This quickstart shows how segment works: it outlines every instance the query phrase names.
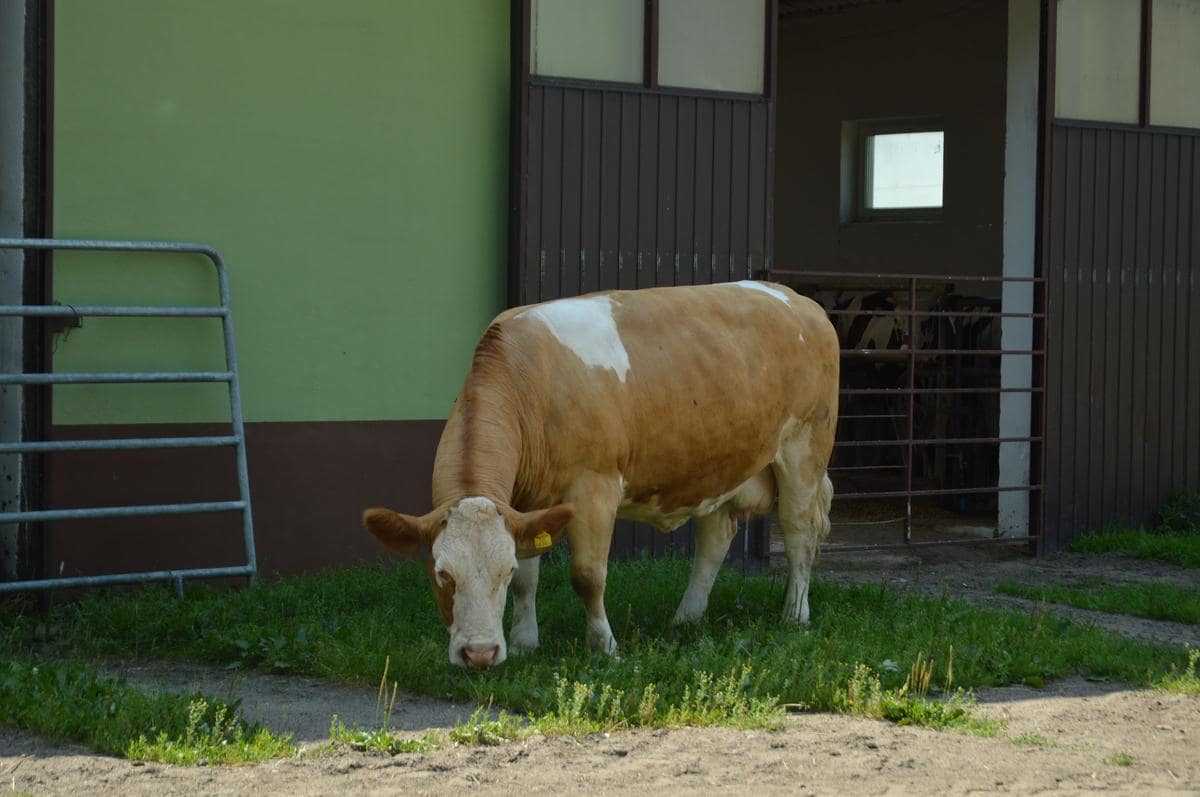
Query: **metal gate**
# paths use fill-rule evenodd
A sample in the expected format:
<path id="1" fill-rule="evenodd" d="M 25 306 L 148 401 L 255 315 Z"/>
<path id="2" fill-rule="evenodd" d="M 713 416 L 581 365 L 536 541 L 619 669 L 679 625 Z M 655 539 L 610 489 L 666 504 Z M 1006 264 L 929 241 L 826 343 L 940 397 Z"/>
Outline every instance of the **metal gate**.
<path id="1" fill-rule="evenodd" d="M 56 452 L 213 447 L 234 447 L 240 499 L 227 501 L 37 510 L 0 513 L 0 524 L 30 523 L 236 511 L 242 514 L 245 561 L 243 565 L 0 582 L 0 592 L 155 581 L 173 581 L 180 592 L 184 578 L 244 576 L 254 579 L 257 571 L 242 413 L 227 270 L 219 253 L 210 246 L 196 243 L 33 239 L 0 239 L 0 249 L 33 251 L 140 252 L 204 256 L 215 269 L 219 301 L 216 306 L 116 306 L 16 305 L 0 306 L 0 316 L 55 318 L 106 317 L 221 318 L 226 368 L 222 371 L 70 373 L 1 373 L 0 385 L 110 384 L 125 383 L 227 383 L 232 430 L 230 435 L 92 440 L 28 441 L 0 444 L 0 455 L 52 454 Z"/>
<path id="2" fill-rule="evenodd" d="M 900 274 L 855 274 L 774 269 L 759 275 L 789 285 L 822 303 L 838 331 L 842 347 L 842 384 L 837 439 L 829 472 L 835 487 L 834 534 L 822 550 L 839 551 L 959 544 L 1035 542 L 1043 535 L 1043 504 L 1045 323 L 1043 278 Z M 1027 496 L 1027 534 L 1005 534 L 1002 523 L 955 526 L 955 518 L 979 518 L 997 512 L 1004 494 Z M 1027 433 L 1002 434 L 1000 416 L 1002 396 L 1028 396 Z M 1001 445 L 1027 447 L 1028 477 L 1003 484 L 999 465 Z M 1000 333 L 1004 319 L 1023 320 L 1030 347 L 1005 347 Z M 1010 363 L 1020 357 L 1027 371 L 1021 385 L 1004 384 L 1000 365 L 1007 358 Z M 1004 294 L 1015 291 L 1029 304 L 1030 312 L 1002 311 Z M 839 542 L 838 530 L 853 530 L 855 538 Z M 947 527 L 970 530 L 947 533 Z"/>

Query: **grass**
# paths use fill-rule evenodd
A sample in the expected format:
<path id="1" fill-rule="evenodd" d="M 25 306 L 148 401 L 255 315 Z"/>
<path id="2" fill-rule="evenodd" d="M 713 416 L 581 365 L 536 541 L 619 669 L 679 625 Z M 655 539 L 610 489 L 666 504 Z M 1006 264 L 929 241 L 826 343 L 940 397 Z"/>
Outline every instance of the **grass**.
<path id="1" fill-rule="evenodd" d="M 199 694 L 177 695 L 162 693 L 149 696 L 111 677 L 97 676 L 85 667 L 67 663 L 35 663 L 23 657 L 0 657 L 0 723 L 37 732 L 55 739 L 81 742 L 99 751 L 128 758 L 178 764 L 251 762 L 295 754 L 296 748 L 289 737 L 279 737 L 260 726 L 250 726 L 239 716 L 237 704 L 208 699 Z"/>
<path id="2" fill-rule="evenodd" d="M 1133 756 L 1125 752 L 1118 752 L 1104 759 L 1104 763 L 1116 766 L 1122 766 L 1126 767 L 1134 765 L 1136 761 Z"/>
<path id="3" fill-rule="evenodd" d="M 779 622 L 784 581 L 723 571 L 713 590 L 707 620 L 695 626 L 672 628 L 670 617 L 687 581 L 688 564 L 672 559 L 623 563 L 610 567 L 607 607 L 621 647 L 619 657 L 593 656 L 583 644 L 583 610 L 570 586 L 565 562 L 558 558 L 543 565 L 539 601 L 542 648 L 530 657 L 513 658 L 495 670 L 471 673 L 447 665 L 445 630 L 441 629 L 421 562 L 335 571 L 235 590 L 191 588 L 182 602 L 160 587 L 90 593 L 77 602 L 56 606 L 43 626 L 28 616 L 0 613 L 0 642 L 29 654 L 81 657 L 106 655 L 176 658 L 375 684 L 385 667 L 389 687 L 441 697 L 463 698 L 521 713 L 536 732 L 577 734 L 618 728 L 716 724 L 758 728 L 778 723 L 785 709 L 858 713 L 899 722 L 989 732 L 974 723 L 966 690 L 1016 683 L 1036 684 L 1071 673 L 1186 691 L 1200 684 L 1184 650 L 1129 640 L 1043 614 L 980 608 L 948 597 L 928 598 L 875 586 L 844 586 L 815 582 L 812 588 L 813 624 L 807 630 Z M 478 741 L 498 730 L 490 726 L 463 734 Z M 382 736 L 374 741 L 355 736 L 364 745 L 388 743 Z"/>
<path id="4" fill-rule="evenodd" d="M 1168 582 L 1156 581 L 1145 582 L 1135 585 L 1111 585 L 1098 581 L 1083 582 L 1073 586 L 1054 585 L 1046 586 L 1033 586 L 1006 581 L 998 584 L 996 588 L 1000 593 L 1098 611 L 1192 624 L 1200 623 L 1200 590 L 1182 587 Z"/>
<path id="5" fill-rule="evenodd" d="M 1121 554 L 1141 559 L 1170 562 L 1186 568 L 1200 568 L 1200 532 L 1180 533 L 1149 533 L 1142 529 L 1132 530 L 1109 527 L 1103 531 L 1074 538 L 1070 544 L 1072 550 L 1085 553 L 1112 554 Z"/>

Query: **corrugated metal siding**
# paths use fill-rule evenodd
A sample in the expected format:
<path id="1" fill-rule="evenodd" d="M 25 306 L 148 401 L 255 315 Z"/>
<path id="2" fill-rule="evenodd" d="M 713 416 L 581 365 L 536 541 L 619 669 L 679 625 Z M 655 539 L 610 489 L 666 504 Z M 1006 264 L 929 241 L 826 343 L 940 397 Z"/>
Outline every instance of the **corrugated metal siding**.
<path id="1" fill-rule="evenodd" d="M 1200 134 L 1056 125 L 1052 135 L 1051 230 L 1046 265 L 1048 300 L 1046 527 L 1050 549 L 1060 547 L 1068 538 L 1113 522 L 1144 525 L 1172 492 L 1200 487 L 1200 294 Z"/>
<path id="2" fill-rule="evenodd" d="M 519 303 L 524 304 L 603 289 L 706 283 L 746 278 L 766 266 L 771 248 L 768 236 L 769 105 L 766 101 L 700 97 L 594 88 L 532 85 L 529 90 L 529 136 L 525 222 L 525 251 L 520 254 Z"/>

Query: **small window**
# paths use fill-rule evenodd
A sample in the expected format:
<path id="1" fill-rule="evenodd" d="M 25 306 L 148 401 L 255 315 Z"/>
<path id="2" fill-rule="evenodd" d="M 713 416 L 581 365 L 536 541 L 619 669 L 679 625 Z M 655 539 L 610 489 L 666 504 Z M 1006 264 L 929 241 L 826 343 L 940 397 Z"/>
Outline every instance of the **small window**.
<path id="1" fill-rule="evenodd" d="M 847 122 L 843 129 L 842 222 L 935 219 L 940 217 L 943 203 L 945 131 L 937 120 L 874 122 Z"/>
<path id="2" fill-rule="evenodd" d="M 868 211 L 903 209 L 929 209 L 942 208 L 944 131 L 934 131 L 872 134 L 865 137 L 863 197 L 863 208 Z"/>

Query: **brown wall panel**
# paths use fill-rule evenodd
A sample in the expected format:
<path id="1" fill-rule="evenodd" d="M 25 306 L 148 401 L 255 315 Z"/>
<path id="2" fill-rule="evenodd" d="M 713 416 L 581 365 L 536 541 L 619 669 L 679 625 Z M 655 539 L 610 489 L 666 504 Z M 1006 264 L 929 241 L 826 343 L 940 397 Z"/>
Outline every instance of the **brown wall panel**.
<path id="1" fill-rule="evenodd" d="M 1200 383 L 1195 374 L 1200 347 L 1193 311 L 1200 306 L 1200 241 L 1197 237 L 1197 193 L 1200 188 L 1200 135 L 1058 124 L 1053 129 L 1050 208 L 1051 218 L 1047 264 L 1050 332 L 1047 383 L 1047 529 L 1049 548 L 1059 547 L 1070 537 L 1114 522 L 1127 525 L 1149 524 L 1164 501 L 1175 491 L 1200 489 L 1200 469 L 1193 462 L 1200 447 Z"/>
<path id="2" fill-rule="evenodd" d="M 526 211 L 526 251 L 520 254 L 519 303 L 531 303 L 598 289 L 646 287 L 743 279 L 766 265 L 772 248 L 768 237 L 770 149 L 770 114 L 767 100 L 675 95 L 598 87 L 530 85 Z"/>
<path id="3" fill-rule="evenodd" d="M 444 422 L 436 421 L 378 422 L 248 423 L 245 429 L 259 573 L 266 578 L 379 559 L 387 554 L 360 526 L 360 514 L 365 507 L 383 505 L 410 513 L 423 513 L 430 508 L 432 462 Z M 240 513 L 47 523 L 43 557 L 46 576 L 83 575 L 244 563 Z M 145 451 L 63 453 L 49 457 L 47 506 L 56 508 L 237 499 L 232 449 L 178 449 Z M 220 425 L 55 426 L 54 439 L 228 434 Z"/>

